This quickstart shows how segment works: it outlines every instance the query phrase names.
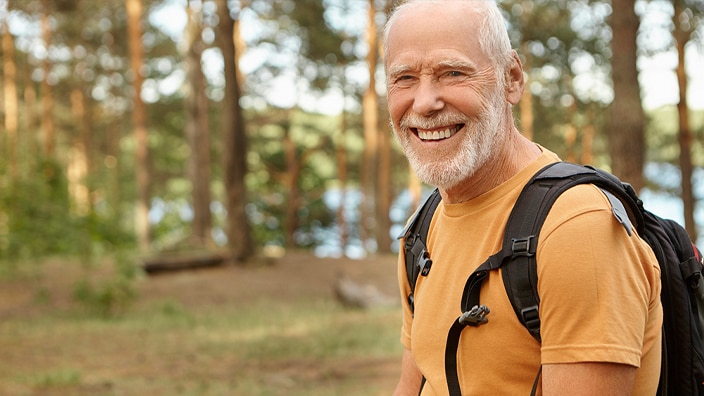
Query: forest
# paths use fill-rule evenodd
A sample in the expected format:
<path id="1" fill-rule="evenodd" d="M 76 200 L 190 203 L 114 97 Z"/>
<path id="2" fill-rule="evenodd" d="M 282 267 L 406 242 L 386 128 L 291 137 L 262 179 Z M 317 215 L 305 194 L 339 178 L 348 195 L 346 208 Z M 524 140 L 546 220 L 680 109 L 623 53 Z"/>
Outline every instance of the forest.
<path id="1" fill-rule="evenodd" d="M 229 261 L 240 263 L 260 254 L 285 249 L 307 249 L 324 256 L 360 257 L 397 250 L 395 236 L 428 188 L 414 178 L 390 131 L 386 112 L 381 30 L 395 2 L 388 0 L 0 0 L 1 55 L 0 90 L 0 266 L 7 268 L 46 257 L 65 256 L 87 259 L 122 254 L 156 255 L 176 251 L 205 250 L 223 252 Z M 702 181 L 704 125 L 704 2 L 697 0 L 501 0 L 510 36 L 527 70 L 527 89 L 515 113 L 519 130 L 565 159 L 607 168 L 638 189 L 677 198 L 680 217 L 694 240 L 703 219 L 696 216 Z"/>

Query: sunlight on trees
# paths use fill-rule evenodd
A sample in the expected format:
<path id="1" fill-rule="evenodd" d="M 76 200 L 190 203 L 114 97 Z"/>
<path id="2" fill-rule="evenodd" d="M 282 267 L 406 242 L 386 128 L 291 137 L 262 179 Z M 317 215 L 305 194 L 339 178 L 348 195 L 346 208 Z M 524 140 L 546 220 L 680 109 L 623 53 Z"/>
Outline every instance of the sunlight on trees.
<path id="1" fill-rule="evenodd" d="M 227 249 L 235 258 L 248 258 L 266 245 L 316 249 L 317 254 L 360 257 L 397 249 L 393 231 L 402 225 L 425 188 L 411 174 L 388 129 L 379 33 L 392 6 L 391 0 L 217 0 L 120 0 L 90 1 L 0 0 L 0 31 L 2 43 L 0 119 L 0 259 L 11 259 L 60 254 L 96 255 L 119 247 L 153 253 L 183 249 Z M 693 236 L 696 232 L 700 178 L 704 124 L 704 79 L 700 72 L 704 63 L 704 5 L 696 0 L 638 0 L 626 8 L 636 16 L 627 23 L 635 46 L 628 67 L 613 63 L 624 53 L 610 24 L 617 9 L 607 0 L 502 0 L 510 36 L 526 66 L 527 90 L 516 111 L 517 123 L 526 134 L 570 160 L 618 169 L 608 131 L 621 135 L 624 128 L 612 124 L 643 108 L 643 122 L 632 131 L 643 138 L 643 162 L 629 154 L 618 156 L 644 175 L 643 187 L 654 194 L 664 185 L 660 199 L 685 196 L 681 215 Z M 684 176 L 680 186 L 672 187 L 647 171 L 674 163 Z M 622 111 L 615 105 L 624 98 L 618 85 L 626 80 L 630 75 L 631 100 Z M 632 150 L 636 138 L 630 137 L 623 144 Z"/>

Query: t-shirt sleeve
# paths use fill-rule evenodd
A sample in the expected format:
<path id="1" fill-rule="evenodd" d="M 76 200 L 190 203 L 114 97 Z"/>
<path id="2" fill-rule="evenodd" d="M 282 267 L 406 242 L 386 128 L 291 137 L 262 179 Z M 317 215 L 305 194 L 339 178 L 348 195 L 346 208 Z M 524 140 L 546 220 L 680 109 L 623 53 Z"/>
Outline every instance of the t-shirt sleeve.
<path id="1" fill-rule="evenodd" d="M 539 237 L 537 253 L 542 345 L 542 363 L 609 362 L 639 366 L 649 313 L 659 300 L 659 268 L 651 250 L 635 233 L 631 237 L 613 215 L 608 201 L 599 190 L 592 186 L 579 186 L 563 194 L 554 205 Z"/>

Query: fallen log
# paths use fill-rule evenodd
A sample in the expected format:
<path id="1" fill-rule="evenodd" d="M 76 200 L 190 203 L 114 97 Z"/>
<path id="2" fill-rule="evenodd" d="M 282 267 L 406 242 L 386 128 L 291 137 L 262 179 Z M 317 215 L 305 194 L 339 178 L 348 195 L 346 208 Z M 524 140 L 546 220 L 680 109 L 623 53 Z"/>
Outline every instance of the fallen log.
<path id="1" fill-rule="evenodd" d="M 197 252 L 193 253 L 183 252 L 178 253 L 172 253 L 143 258 L 142 261 L 142 268 L 148 274 L 154 274 L 173 271 L 195 269 L 218 266 L 223 264 L 226 260 L 226 255 L 221 252 Z"/>

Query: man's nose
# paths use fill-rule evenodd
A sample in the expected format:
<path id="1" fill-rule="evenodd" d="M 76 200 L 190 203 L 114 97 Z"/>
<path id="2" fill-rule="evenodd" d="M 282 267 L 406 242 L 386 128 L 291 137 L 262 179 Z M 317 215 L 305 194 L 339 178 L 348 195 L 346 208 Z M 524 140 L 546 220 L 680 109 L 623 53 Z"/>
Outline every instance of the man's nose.
<path id="1" fill-rule="evenodd" d="M 429 115 L 442 109 L 445 104 L 441 94 L 441 90 L 437 82 L 430 79 L 420 79 L 414 98 L 413 110 L 418 114 L 423 115 Z"/>

